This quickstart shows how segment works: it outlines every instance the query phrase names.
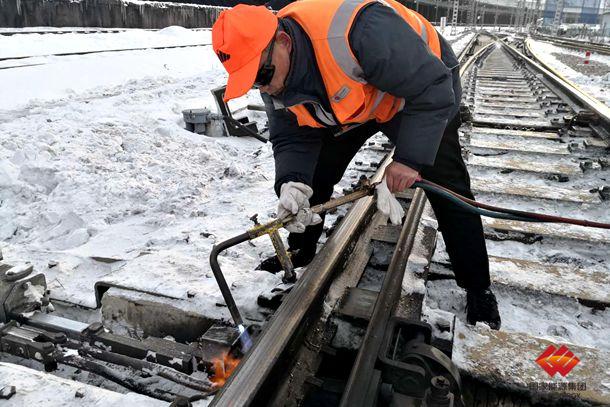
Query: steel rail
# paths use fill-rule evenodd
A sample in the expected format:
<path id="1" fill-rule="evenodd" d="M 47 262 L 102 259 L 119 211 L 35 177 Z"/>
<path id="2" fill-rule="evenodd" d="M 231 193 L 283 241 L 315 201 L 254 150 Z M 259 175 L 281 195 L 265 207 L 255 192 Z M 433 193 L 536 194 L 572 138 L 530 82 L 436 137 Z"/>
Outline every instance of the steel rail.
<path id="1" fill-rule="evenodd" d="M 477 61 L 485 56 L 485 54 L 496 44 L 493 42 L 491 42 L 479 50 L 460 66 L 460 77 L 469 69 L 471 65 Z"/>
<path id="2" fill-rule="evenodd" d="M 45 35 L 46 34 L 109 34 L 120 33 L 130 31 L 156 31 L 163 30 L 157 28 L 153 29 L 133 28 L 88 28 L 79 28 L 68 30 L 18 30 L 12 31 L 4 30 L 0 30 L 0 36 L 24 35 L 33 34 Z M 191 31 L 210 31 L 212 28 L 190 28 Z"/>
<path id="3" fill-rule="evenodd" d="M 34 55 L 20 56 L 14 57 L 4 57 L 0 58 L 0 61 L 17 60 L 32 58 L 41 58 L 54 56 L 58 56 L 63 57 L 63 56 L 84 55 L 101 53 L 120 52 L 125 52 L 149 50 L 168 49 L 181 48 L 198 47 L 209 46 L 213 44 L 209 43 L 198 43 L 196 44 L 173 45 L 167 46 L 162 46 L 142 47 L 119 49 L 98 50 L 86 51 L 80 51 L 61 53 L 52 54 Z M 19 66 L 15 66 L 11 68 L 21 67 Z"/>
<path id="4" fill-rule="evenodd" d="M 562 76 L 542 61 L 536 61 L 523 54 L 514 47 L 508 44 L 503 41 L 499 41 L 503 48 L 509 52 L 513 57 L 526 63 L 531 68 L 539 73 L 553 85 L 555 86 L 569 98 L 576 102 L 579 105 L 593 112 L 598 115 L 600 119 L 604 124 L 606 128 L 610 128 L 610 108 L 596 99 L 584 92 Z"/>
<path id="5" fill-rule="evenodd" d="M 342 407 L 369 407 L 366 396 L 372 376 L 362 372 L 371 372 L 377 361 L 379 350 L 382 344 L 390 317 L 395 309 L 400 297 L 406 265 L 414 243 L 417 229 L 426 201 L 425 193 L 418 188 L 411 203 L 387 272 L 384 277 L 382 286 L 374 306 L 372 314 L 355 362 L 352 368 L 340 405 Z"/>
<path id="6" fill-rule="evenodd" d="M 457 57 L 458 57 L 458 61 L 461 61 L 471 50 L 474 46 L 475 43 L 479 37 L 479 34 L 475 32 L 473 36 L 468 43 L 462 50 Z"/>
<path id="7" fill-rule="evenodd" d="M 111 33 L 118 33 L 127 31 L 129 29 L 90 29 L 82 28 L 84 29 L 68 30 L 34 30 L 30 31 L 24 30 L 8 31 L 0 30 L 0 35 L 3 36 L 21 35 L 36 34 L 40 35 L 49 34 L 91 34 L 104 33 L 102 34 Z"/>
<path id="8" fill-rule="evenodd" d="M 0 58 L 0 62 L 5 61 L 16 61 L 24 59 L 35 58 L 58 57 L 63 57 L 77 55 L 102 54 L 112 52 L 127 52 L 165 49 L 182 48 L 187 48 L 206 47 L 213 44 L 201 43 L 199 44 L 171 45 L 167 46 L 134 48 L 114 49 L 106 49 L 94 51 L 87 51 L 67 52 L 56 54 L 34 55 L 27 55 L 16 57 L 4 57 Z M 19 65 L 0 66 L 0 69 L 7 69 L 26 68 L 32 66 L 46 65 L 50 62 L 44 62 L 40 63 Z"/>
<path id="9" fill-rule="evenodd" d="M 374 196 L 368 196 L 361 199 L 352 206 L 343 220 L 309 265 L 305 274 L 297 281 L 290 294 L 282 303 L 257 340 L 254 346 L 241 362 L 212 402 L 210 406 L 232 406 L 230 407 L 264 405 L 263 399 L 278 363 L 293 340 L 296 333 L 304 329 L 309 322 L 308 315 L 324 297 L 326 290 L 332 279 L 333 273 L 340 259 L 357 237 L 374 206 Z M 386 166 L 391 160 L 388 155 L 373 177 L 372 182 L 380 181 Z"/>
<path id="10" fill-rule="evenodd" d="M 340 403 L 340 407 L 369 407 L 366 403 L 370 401 L 366 396 L 370 386 L 371 375 L 362 373 L 372 371 L 377 361 L 379 352 L 387 329 L 388 322 L 398 303 L 407 262 L 411 252 L 419 223 L 427 200 L 424 192 L 421 188 L 417 188 L 408 210 L 396 247 L 373 309 L 372 314 L 349 377 Z M 460 76 L 475 62 L 485 55 L 494 44 L 493 40 L 491 43 L 484 46 L 466 60 L 460 68 Z M 470 53 L 470 49 L 481 34 L 476 34 L 468 45 L 460 54 L 458 59 L 460 63 Z"/>

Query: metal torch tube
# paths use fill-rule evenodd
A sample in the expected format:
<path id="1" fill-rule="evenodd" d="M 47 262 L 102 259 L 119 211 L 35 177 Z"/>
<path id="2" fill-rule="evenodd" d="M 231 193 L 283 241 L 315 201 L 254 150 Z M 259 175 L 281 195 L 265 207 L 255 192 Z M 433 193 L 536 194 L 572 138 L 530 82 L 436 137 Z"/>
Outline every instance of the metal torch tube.
<path id="1" fill-rule="evenodd" d="M 244 242 L 251 238 L 250 233 L 246 232 L 219 243 L 218 245 L 214 245 L 211 251 L 209 261 L 216 280 L 233 320 L 237 326 L 243 325 L 243 321 L 235 302 L 230 290 L 218 263 L 218 255 L 226 249 Z"/>

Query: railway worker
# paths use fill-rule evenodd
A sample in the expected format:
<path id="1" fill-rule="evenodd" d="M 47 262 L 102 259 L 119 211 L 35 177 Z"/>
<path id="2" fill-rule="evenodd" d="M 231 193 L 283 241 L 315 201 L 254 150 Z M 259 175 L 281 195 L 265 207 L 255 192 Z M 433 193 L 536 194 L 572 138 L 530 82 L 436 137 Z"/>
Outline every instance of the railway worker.
<path id="1" fill-rule="evenodd" d="M 423 17 L 393 0 L 304 0 L 291 3 L 275 14 L 261 6 L 239 5 L 222 13 L 213 27 L 213 48 L 229 74 L 225 95 L 226 101 L 242 96 L 253 87 L 260 89 L 266 107 L 275 162 L 275 190 L 279 197 L 278 216 L 298 212 L 297 220 L 289 226 L 289 247 L 295 267 L 307 265 L 315 255 L 317 243 L 323 229 L 322 219 L 305 209 L 330 199 L 334 185 L 340 181 L 350 161 L 369 137 L 381 130 L 395 145 L 393 160 L 385 169 L 385 178 L 390 192 L 406 190 L 420 175 L 472 199 L 469 176 L 462 157 L 457 130 L 460 125 L 459 110 L 461 95 L 458 61 L 449 44 Z M 434 195 L 427 195 L 436 215 L 458 284 L 467 290 L 467 319 L 469 323 L 483 322 L 497 330 L 501 324 L 495 296 L 490 289 L 489 265 L 481 219 Z M 261 262 L 260 269 L 276 272 L 282 268 L 276 257 Z"/>

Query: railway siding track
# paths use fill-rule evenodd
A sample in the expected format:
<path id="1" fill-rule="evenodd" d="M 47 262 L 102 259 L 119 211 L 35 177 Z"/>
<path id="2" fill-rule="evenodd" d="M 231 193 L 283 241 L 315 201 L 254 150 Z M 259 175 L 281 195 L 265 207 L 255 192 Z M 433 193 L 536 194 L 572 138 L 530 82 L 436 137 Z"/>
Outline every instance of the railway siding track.
<path id="1" fill-rule="evenodd" d="M 529 38 L 524 41 L 524 47 L 526 54 L 531 56 L 541 67 L 553 73 L 554 76 L 560 79 L 566 89 L 569 89 L 570 93 L 589 109 L 603 118 L 610 116 L 610 108 L 603 102 L 599 100 L 565 77 L 545 61 L 544 57 L 534 50 L 531 39 Z M 514 53 L 519 51 L 513 50 Z"/>
<path id="2" fill-rule="evenodd" d="M 211 46 L 211 43 L 198 43 L 196 44 L 172 45 L 129 48 L 96 50 L 60 53 L 40 55 L 32 55 L 12 57 L 4 57 L 0 58 L 0 63 L 12 64 L 12 61 L 24 61 L 24 63 L 18 63 L 14 65 L 0 65 L 0 70 L 23 68 L 28 67 L 44 65 L 50 62 L 38 62 L 27 63 L 27 59 L 32 59 L 35 61 L 39 61 L 39 58 L 58 57 L 75 56 L 95 54 L 115 53 L 134 52 L 152 50 L 177 49 L 182 48 L 190 48 Z"/>
<path id="3" fill-rule="evenodd" d="M 566 38 L 561 38 L 543 35 L 535 35 L 534 38 L 538 40 L 549 42 L 551 43 L 580 51 L 587 50 L 597 52 L 603 54 L 610 55 L 610 47 L 606 44 L 592 42 L 586 41 L 582 41 L 574 40 Z"/>

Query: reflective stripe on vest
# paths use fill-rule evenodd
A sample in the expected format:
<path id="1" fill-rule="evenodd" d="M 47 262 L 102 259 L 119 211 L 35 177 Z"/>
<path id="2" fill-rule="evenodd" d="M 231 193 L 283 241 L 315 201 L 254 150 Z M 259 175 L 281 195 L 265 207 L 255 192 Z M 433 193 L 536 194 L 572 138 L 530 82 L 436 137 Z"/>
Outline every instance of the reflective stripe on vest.
<path id="1" fill-rule="evenodd" d="M 420 35 L 422 39 L 425 43 L 428 43 L 427 37 L 428 39 L 427 31 L 425 25 L 425 24 L 422 20 L 418 18 L 420 26 Z"/>
<path id="2" fill-rule="evenodd" d="M 405 101 L 375 88 L 367 83 L 362 70 L 349 45 L 349 32 L 356 17 L 362 8 L 374 2 L 378 2 L 390 8 L 404 19 L 428 46 L 431 52 L 440 58 L 440 41 L 434 28 L 420 15 L 394 0 L 303 0 L 292 3 L 281 10 L 277 16 L 292 18 L 305 30 L 312 43 L 317 64 L 324 82 L 333 113 L 341 125 L 361 123 L 374 119 L 381 123 L 389 120 L 404 106 Z M 300 126 L 320 127 L 332 126 L 336 121 L 319 107 L 314 105 L 316 121 L 307 109 L 295 106 L 289 108 L 297 117 Z"/>
<path id="3" fill-rule="evenodd" d="M 326 125 L 329 126 L 333 126 L 337 125 L 337 124 L 333 117 L 327 112 L 317 103 L 313 103 L 313 106 L 315 111 L 316 117 Z"/>
<path id="4" fill-rule="evenodd" d="M 346 28 L 351 27 L 351 18 L 355 9 L 363 2 L 356 0 L 345 0 L 341 5 L 335 14 L 328 31 L 328 43 L 331 51 L 335 59 L 344 72 L 353 80 L 362 83 L 366 83 L 363 77 L 363 72 L 360 65 L 353 55 L 348 45 L 345 40 L 345 36 Z"/>

